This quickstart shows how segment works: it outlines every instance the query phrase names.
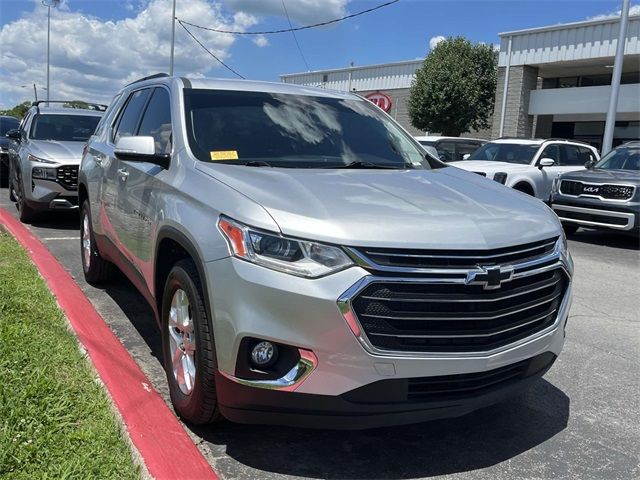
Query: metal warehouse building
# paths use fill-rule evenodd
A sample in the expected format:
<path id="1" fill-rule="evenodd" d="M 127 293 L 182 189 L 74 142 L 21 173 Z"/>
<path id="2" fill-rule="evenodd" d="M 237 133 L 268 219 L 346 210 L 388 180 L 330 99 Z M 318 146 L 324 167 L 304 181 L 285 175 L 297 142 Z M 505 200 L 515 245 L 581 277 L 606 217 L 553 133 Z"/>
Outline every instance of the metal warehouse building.
<path id="1" fill-rule="evenodd" d="M 574 138 L 588 142 L 600 148 L 604 131 L 604 123 L 611 89 L 610 82 L 619 31 L 620 18 L 613 18 L 501 33 L 500 40 L 498 82 L 492 128 L 485 132 L 476 132 L 472 135 L 483 138 L 496 138 L 501 136 Z M 414 134 L 423 134 L 411 126 L 407 110 L 409 89 L 422 60 L 281 75 L 282 82 L 356 92 L 376 100 L 376 93 L 382 93 L 390 99 L 388 113 Z M 632 16 L 629 20 L 614 140 L 614 146 L 627 140 L 640 138 L 640 16 Z"/>

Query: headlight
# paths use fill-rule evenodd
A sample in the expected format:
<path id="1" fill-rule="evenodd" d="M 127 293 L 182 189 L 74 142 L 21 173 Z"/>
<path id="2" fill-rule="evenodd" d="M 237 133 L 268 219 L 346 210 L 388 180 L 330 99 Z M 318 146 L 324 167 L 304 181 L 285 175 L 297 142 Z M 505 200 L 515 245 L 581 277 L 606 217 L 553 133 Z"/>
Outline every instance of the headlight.
<path id="1" fill-rule="evenodd" d="M 56 180 L 56 168 L 37 167 L 33 167 L 31 173 L 33 178 L 35 179 Z"/>
<path id="2" fill-rule="evenodd" d="M 551 194 L 553 195 L 558 193 L 559 191 L 560 179 L 559 177 L 555 177 L 552 183 Z"/>
<path id="3" fill-rule="evenodd" d="M 38 163 L 53 164 L 57 162 L 53 161 L 37 157 L 29 154 L 28 156 L 28 160 L 34 162 Z"/>
<path id="4" fill-rule="evenodd" d="M 568 244 L 566 235 L 563 229 L 559 240 L 560 242 L 560 250 L 561 254 L 566 256 L 568 252 Z"/>
<path id="5" fill-rule="evenodd" d="M 237 257 L 262 266 L 293 275 L 309 278 L 315 278 L 333 273 L 346 268 L 353 264 L 351 260 L 341 248 L 314 242 L 287 238 L 277 235 L 256 230 L 222 216 L 218 222 L 218 226 L 228 243 L 233 254 Z"/>
<path id="6" fill-rule="evenodd" d="M 501 184 L 505 185 L 506 183 L 507 177 L 507 173 L 503 172 L 496 172 L 494 175 L 493 180 Z"/>

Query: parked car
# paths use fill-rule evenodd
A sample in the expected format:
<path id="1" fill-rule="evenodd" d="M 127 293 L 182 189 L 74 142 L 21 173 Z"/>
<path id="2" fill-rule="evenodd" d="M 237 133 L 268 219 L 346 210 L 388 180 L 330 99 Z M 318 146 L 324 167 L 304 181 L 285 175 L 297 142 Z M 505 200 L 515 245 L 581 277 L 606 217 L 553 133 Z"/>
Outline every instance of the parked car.
<path id="1" fill-rule="evenodd" d="M 556 139 L 525 139 L 505 138 L 490 142 L 481 147 L 465 161 L 455 163 L 456 167 L 477 173 L 514 189 L 548 202 L 550 197 L 553 180 L 563 173 L 579 170 L 584 170 L 585 163 L 599 160 L 599 155 L 596 149 L 588 144 L 577 141 Z"/>
<path id="2" fill-rule="evenodd" d="M 640 230 L 640 142 L 630 142 L 616 148 L 603 157 L 598 163 L 588 165 L 588 170 L 562 175 L 554 184 L 552 195 L 552 208 L 560 218 L 566 231 L 574 232 L 579 228 L 602 228 L 638 234 Z"/>
<path id="3" fill-rule="evenodd" d="M 81 109 L 49 106 L 46 101 L 34 102 L 17 129 L 8 132 L 8 137 L 18 143 L 10 155 L 9 187 L 11 200 L 15 202 L 21 221 L 29 223 L 38 212 L 49 210 L 72 210 L 78 208 L 77 195 L 78 169 L 84 145 L 95 129 L 102 116 L 102 106 L 94 106 L 95 109 Z M 52 101 L 48 104 L 66 103 Z"/>
<path id="4" fill-rule="evenodd" d="M 470 155 L 487 142 L 486 140 L 472 138 L 433 136 L 418 136 L 414 138 L 424 147 L 424 149 L 435 157 L 446 162 L 454 162 L 464 160 L 466 156 Z"/>
<path id="5" fill-rule="evenodd" d="M 0 115 L 0 180 L 3 184 L 8 174 L 9 156 L 9 151 L 12 141 L 5 136 L 10 130 L 17 129 L 19 125 L 19 120 L 12 116 Z"/>
<path id="6" fill-rule="evenodd" d="M 85 278 L 92 284 L 109 280 L 115 265 L 129 277 L 157 314 L 171 400 L 178 415 L 192 423 L 205 423 L 224 417 L 237 422 L 341 428 L 361 428 L 408 423 L 461 415 L 505 398 L 546 373 L 561 350 L 570 301 L 573 266 L 559 219 L 541 203 L 427 156 L 407 132 L 367 100 L 356 95 L 280 83 L 179 78 L 159 75 L 128 84 L 111 104 L 84 154 L 79 174 L 82 261 Z"/>

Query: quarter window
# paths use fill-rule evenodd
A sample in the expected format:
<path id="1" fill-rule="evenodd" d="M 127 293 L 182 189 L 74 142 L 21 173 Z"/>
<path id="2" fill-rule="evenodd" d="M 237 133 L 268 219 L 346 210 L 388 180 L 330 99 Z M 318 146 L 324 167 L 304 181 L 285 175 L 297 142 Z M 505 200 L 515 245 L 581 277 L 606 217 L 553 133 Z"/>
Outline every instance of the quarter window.
<path id="1" fill-rule="evenodd" d="M 116 143 L 122 136 L 131 136 L 135 133 L 142 110 L 150 93 L 150 89 L 137 90 L 131 94 L 123 111 L 120 117 L 112 138 L 113 142 Z"/>
<path id="2" fill-rule="evenodd" d="M 171 153 L 172 130 L 169 92 L 163 88 L 155 88 L 142 119 L 139 130 L 137 134 L 143 136 L 153 136 L 155 145 L 155 152 L 158 154 Z"/>

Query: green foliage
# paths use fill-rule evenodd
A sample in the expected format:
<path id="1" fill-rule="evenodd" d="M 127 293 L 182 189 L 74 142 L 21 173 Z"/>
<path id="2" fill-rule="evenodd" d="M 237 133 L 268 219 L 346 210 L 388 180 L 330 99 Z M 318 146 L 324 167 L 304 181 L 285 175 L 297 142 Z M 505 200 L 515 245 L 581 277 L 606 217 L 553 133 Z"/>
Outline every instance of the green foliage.
<path id="1" fill-rule="evenodd" d="M 438 132 L 448 136 L 457 136 L 472 129 L 479 130 L 489 127 L 489 120 L 493 112 L 497 75 L 497 55 L 492 46 L 482 44 L 474 45 L 463 37 L 449 38 L 437 45 L 426 58 L 423 65 L 416 73 L 416 77 L 411 87 L 408 105 L 410 118 L 413 126 L 423 131 Z"/>
<path id="2" fill-rule="evenodd" d="M 0 115 L 7 115 L 15 117 L 21 120 L 27 112 L 31 106 L 32 101 L 26 101 L 17 105 L 10 109 L 6 110 L 1 110 Z"/>
<path id="3" fill-rule="evenodd" d="M 66 322 L 53 297 L 23 249 L 9 235 L 0 233 L 0 479 L 134 479 L 140 477 L 109 401 L 79 349 L 75 337 L 68 331 Z"/>

